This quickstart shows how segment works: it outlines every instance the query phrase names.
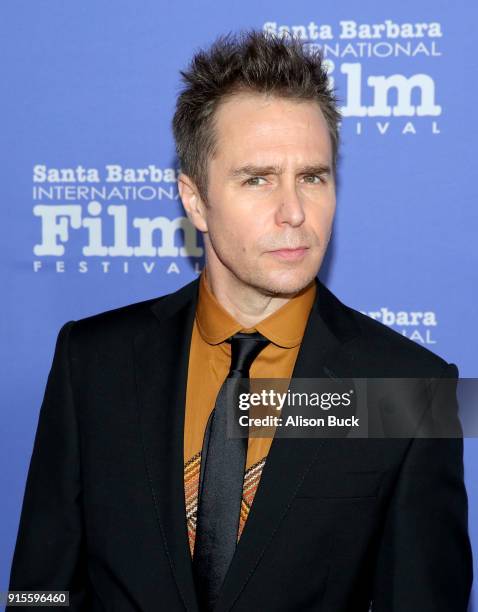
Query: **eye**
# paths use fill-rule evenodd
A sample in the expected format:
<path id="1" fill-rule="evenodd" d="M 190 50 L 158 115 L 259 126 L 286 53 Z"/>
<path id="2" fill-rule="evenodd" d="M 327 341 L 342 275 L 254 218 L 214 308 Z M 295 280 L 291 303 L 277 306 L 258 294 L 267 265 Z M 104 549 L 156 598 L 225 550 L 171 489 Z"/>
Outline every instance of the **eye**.
<path id="1" fill-rule="evenodd" d="M 258 186 L 262 183 L 257 182 L 259 181 L 263 181 L 267 180 L 263 177 L 256 176 L 248 179 L 243 183 L 250 186 Z"/>
<path id="2" fill-rule="evenodd" d="M 311 184 L 319 184 L 323 182 L 324 182 L 324 178 L 321 176 L 316 174 L 314 175 L 307 175 L 303 176 L 304 182 Z"/>

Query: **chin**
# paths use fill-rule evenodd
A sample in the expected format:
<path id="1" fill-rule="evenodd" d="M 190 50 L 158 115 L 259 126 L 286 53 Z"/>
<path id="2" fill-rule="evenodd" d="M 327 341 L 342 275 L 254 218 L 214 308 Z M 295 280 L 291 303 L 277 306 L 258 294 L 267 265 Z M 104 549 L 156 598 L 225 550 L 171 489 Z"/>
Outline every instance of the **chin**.
<path id="1" fill-rule="evenodd" d="M 297 269 L 298 270 L 276 271 L 272 273 L 257 275 L 250 284 L 256 287 L 266 293 L 272 295 L 288 295 L 295 294 L 308 285 L 315 277 L 318 271 L 305 270 Z"/>

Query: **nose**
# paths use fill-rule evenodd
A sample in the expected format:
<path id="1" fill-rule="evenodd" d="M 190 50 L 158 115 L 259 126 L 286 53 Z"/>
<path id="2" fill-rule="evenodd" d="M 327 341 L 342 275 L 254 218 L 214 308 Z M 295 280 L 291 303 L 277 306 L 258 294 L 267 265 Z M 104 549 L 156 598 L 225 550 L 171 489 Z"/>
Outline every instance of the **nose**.
<path id="1" fill-rule="evenodd" d="M 299 226 L 305 221 L 305 212 L 300 197 L 298 196 L 295 184 L 293 185 L 284 185 L 278 194 L 278 199 L 276 215 L 276 222 L 279 226 L 285 223 L 294 227 Z"/>

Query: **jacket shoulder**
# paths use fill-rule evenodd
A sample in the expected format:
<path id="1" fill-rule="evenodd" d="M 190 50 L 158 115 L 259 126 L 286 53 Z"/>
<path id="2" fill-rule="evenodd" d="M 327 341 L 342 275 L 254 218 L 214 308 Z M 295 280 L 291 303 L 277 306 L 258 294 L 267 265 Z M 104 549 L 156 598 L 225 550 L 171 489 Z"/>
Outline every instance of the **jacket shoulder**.
<path id="1" fill-rule="evenodd" d="M 197 279 L 175 291 L 165 295 L 136 302 L 101 312 L 73 321 L 71 333 L 77 337 L 104 337 L 112 335 L 124 337 L 125 333 L 129 337 L 140 331 L 145 332 L 153 325 L 154 326 L 162 316 L 166 316 L 172 310 L 179 308 L 191 301 L 194 297 L 198 282 Z"/>
<path id="2" fill-rule="evenodd" d="M 333 321 L 333 325 L 337 327 L 338 320 L 343 328 L 346 320 L 347 329 L 354 329 L 354 338 L 353 345 L 357 354 L 371 370 L 380 372 L 379 376 L 429 377 L 442 376 L 449 367 L 448 362 L 433 351 L 403 335 L 386 325 L 341 302 L 329 289 L 322 285 L 321 290 L 322 299 L 326 302 L 326 316 Z"/>
<path id="3" fill-rule="evenodd" d="M 442 376 L 449 364 L 446 360 L 426 347 L 410 339 L 384 324 L 358 311 L 348 307 L 351 313 L 360 328 L 362 337 L 370 351 L 374 351 L 377 365 L 381 362 L 390 368 L 390 372 L 399 372 L 403 376 L 431 377 Z"/>

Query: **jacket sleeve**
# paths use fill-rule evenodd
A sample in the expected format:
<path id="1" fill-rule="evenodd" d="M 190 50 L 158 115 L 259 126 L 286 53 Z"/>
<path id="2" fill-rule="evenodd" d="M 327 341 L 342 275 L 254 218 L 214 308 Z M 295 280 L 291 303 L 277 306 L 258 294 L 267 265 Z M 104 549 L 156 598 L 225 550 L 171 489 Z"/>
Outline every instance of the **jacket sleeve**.
<path id="1" fill-rule="evenodd" d="M 468 532 L 468 506 L 464 477 L 462 437 L 446 437 L 441 437 L 416 437 L 410 444 L 388 511 L 380 544 L 374 582 L 372 612 L 409 612 L 413 610 L 424 612 L 466 612 L 472 583 L 472 555 Z M 457 415 L 456 386 L 458 370 L 454 364 L 448 364 L 441 378 L 437 379 L 431 402 L 431 412 L 435 414 L 446 412 L 443 422 L 447 423 L 447 431 L 461 431 Z M 440 391 L 443 381 L 445 392 Z"/>
<path id="2" fill-rule="evenodd" d="M 61 328 L 57 338 L 54 356 L 42 404 L 30 463 L 10 577 L 9 590 L 69 590 L 70 610 L 88 610 L 85 536 L 83 528 L 80 451 L 78 426 L 70 377 L 69 338 L 74 321 L 70 321 Z"/>

